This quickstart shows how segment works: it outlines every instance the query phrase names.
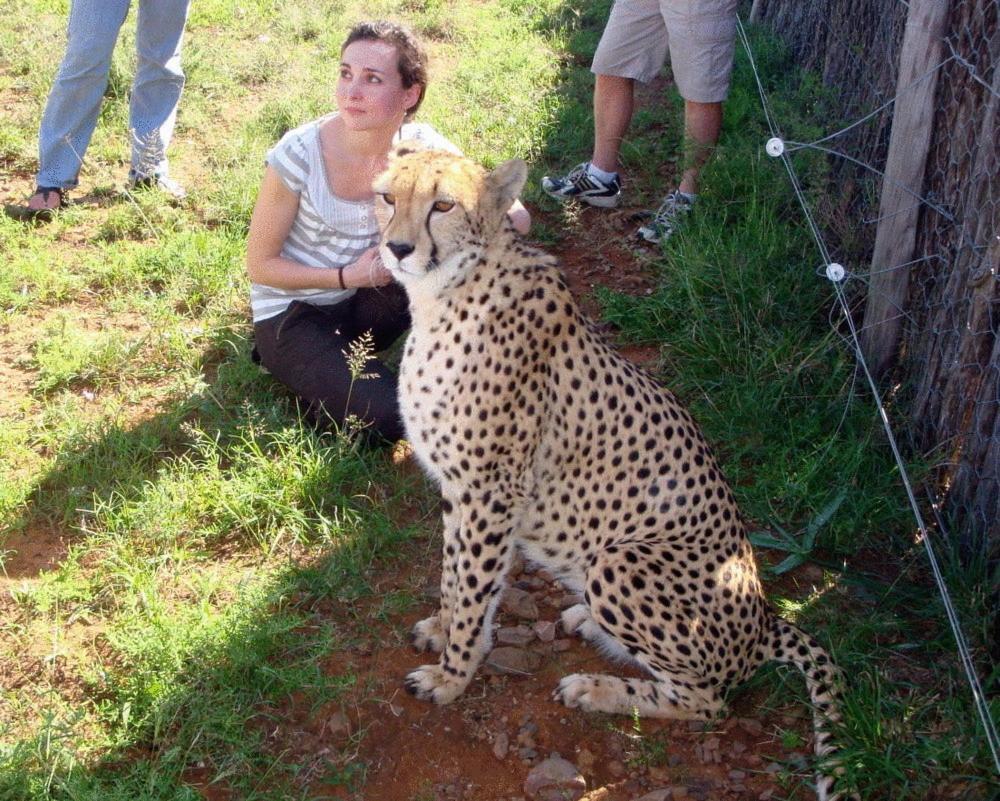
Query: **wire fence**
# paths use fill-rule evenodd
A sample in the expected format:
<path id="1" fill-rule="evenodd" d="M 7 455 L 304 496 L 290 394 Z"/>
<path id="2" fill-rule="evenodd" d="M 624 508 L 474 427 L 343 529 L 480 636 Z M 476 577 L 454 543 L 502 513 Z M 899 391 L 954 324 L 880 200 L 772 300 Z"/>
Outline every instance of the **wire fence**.
<path id="1" fill-rule="evenodd" d="M 780 34 L 801 65 L 822 77 L 835 112 L 822 136 L 810 142 L 791 142 L 770 109 L 762 81 L 757 80 L 772 136 L 767 153 L 782 159 L 837 296 L 844 331 L 873 394 L 904 481 L 918 529 L 943 602 L 986 739 L 1000 774 L 1000 740 L 945 581 L 923 510 L 934 509 L 935 534 L 952 538 L 962 553 L 1000 557 L 1000 241 L 1000 32 L 997 0 L 834 0 L 829 4 L 803 4 L 790 0 L 755 0 L 749 17 Z M 832 180 L 817 209 L 805 195 L 789 153 L 806 148 L 826 153 Z M 910 459 L 930 464 L 921 498 L 907 473 L 903 450 Z M 753 64 L 750 43 L 741 26 L 740 36 Z"/>
<path id="2" fill-rule="evenodd" d="M 783 0 L 757 0 L 750 16 L 780 34 L 802 66 L 819 75 L 832 96 L 828 103 L 836 116 L 823 138 L 807 143 L 786 143 L 790 149 L 807 147 L 828 153 L 832 185 L 816 215 L 833 260 L 846 266 L 849 280 L 844 286 L 881 393 L 910 424 L 900 431 L 911 456 L 931 464 L 930 491 L 947 527 L 965 550 L 1000 551 L 1000 289 L 996 276 L 1000 257 L 1000 113 L 1000 30 L 996 0 L 835 0 L 829 4 L 804 4 Z"/>

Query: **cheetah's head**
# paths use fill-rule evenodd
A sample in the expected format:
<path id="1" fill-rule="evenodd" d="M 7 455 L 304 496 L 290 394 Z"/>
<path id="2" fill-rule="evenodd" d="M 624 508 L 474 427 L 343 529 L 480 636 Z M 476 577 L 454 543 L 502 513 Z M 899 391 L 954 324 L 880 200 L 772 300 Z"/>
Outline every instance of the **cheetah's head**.
<path id="1" fill-rule="evenodd" d="M 382 231 L 380 253 L 384 264 L 405 287 L 434 273 L 447 273 L 449 278 L 471 266 L 498 234 L 509 230 L 506 213 L 523 186 L 528 170 L 522 160 L 508 160 L 490 173 L 468 158 L 444 151 L 423 149 L 421 144 L 408 141 L 398 144 L 391 154 L 388 169 L 375 179 L 376 211 Z"/>

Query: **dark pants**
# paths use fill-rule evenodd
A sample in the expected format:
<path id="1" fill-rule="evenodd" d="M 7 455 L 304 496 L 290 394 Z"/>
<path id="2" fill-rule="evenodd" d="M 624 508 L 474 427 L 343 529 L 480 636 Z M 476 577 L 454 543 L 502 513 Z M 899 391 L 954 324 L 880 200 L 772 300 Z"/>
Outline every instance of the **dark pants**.
<path id="1" fill-rule="evenodd" d="M 353 377 L 348 363 L 351 342 L 369 330 L 373 336 L 373 352 L 385 350 L 410 326 L 410 318 L 405 290 L 393 283 L 387 287 L 360 289 L 350 298 L 337 304 L 320 306 L 295 300 L 283 313 L 254 324 L 254 358 L 299 397 L 309 418 L 316 424 L 342 423 L 347 415 L 355 415 L 373 431 L 391 442 L 405 436 L 397 399 L 397 378 L 381 361 L 370 357 L 363 365 L 360 377 Z"/>

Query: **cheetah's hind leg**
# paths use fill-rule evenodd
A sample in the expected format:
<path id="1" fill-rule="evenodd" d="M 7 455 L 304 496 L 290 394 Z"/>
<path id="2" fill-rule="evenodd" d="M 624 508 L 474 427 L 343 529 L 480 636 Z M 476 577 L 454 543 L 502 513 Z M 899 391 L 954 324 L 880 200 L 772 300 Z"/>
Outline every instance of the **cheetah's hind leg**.
<path id="1" fill-rule="evenodd" d="M 636 663 L 635 659 L 623 644 L 603 630 L 593 618 L 589 606 L 582 602 L 564 610 L 561 615 L 561 620 L 564 631 L 570 634 L 575 633 L 595 646 L 604 656 L 613 660 L 629 663 Z"/>
<path id="2" fill-rule="evenodd" d="M 677 719 L 711 720 L 723 709 L 723 700 L 713 688 L 701 689 L 686 681 L 662 675 L 655 679 L 622 678 L 600 674 L 571 674 L 562 678 L 553 698 L 569 706 L 592 712 L 631 715 L 637 712 L 640 717 L 651 717 Z"/>

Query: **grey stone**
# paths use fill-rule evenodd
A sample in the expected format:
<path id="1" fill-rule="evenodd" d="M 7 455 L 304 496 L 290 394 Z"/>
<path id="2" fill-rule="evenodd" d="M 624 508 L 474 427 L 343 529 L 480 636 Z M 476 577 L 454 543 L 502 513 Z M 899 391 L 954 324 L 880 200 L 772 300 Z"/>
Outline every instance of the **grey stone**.
<path id="1" fill-rule="evenodd" d="M 540 654 L 520 648 L 509 646 L 504 646 L 493 649 L 487 658 L 486 663 L 486 669 L 499 674 L 528 675 L 534 672 L 541 666 L 543 659 Z"/>
<path id="2" fill-rule="evenodd" d="M 549 758 L 539 763 L 529 772 L 524 785 L 525 794 L 534 801 L 578 801 L 586 792 L 586 782 L 574 764 L 562 758 Z"/>
<path id="3" fill-rule="evenodd" d="M 555 621 L 537 621 L 533 626 L 534 633 L 542 643 L 550 643 L 555 639 L 556 627 Z"/>
<path id="4" fill-rule="evenodd" d="M 662 788 L 646 794 L 641 797 L 633 800 L 636 801 L 672 801 L 675 797 L 672 792 L 671 788 Z"/>
<path id="5" fill-rule="evenodd" d="M 504 627 L 499 629 L 496 633 L 496 640 L 501 645 L 525 646 L 535 638 L 535 632 L 530 628 L 521 625 L 513 627 Z"/>
<path id="6" fill-rule="evenodd" d="M 516 617 L 527 620 L 537 620 L 539 616 L 537 605 L 531 594 L 515 587 L 508 587 L 504 593 L 501 603 L 502 610 Z"/>
<path id="7" fill-rule="evenodd" d="M 494 738 L 493 747 L 493 752 L 496 757 L 501 760 L 505 759 L 509 753 L 510 741 L 509 735 L 505 732 L 498 732 Z"/>

